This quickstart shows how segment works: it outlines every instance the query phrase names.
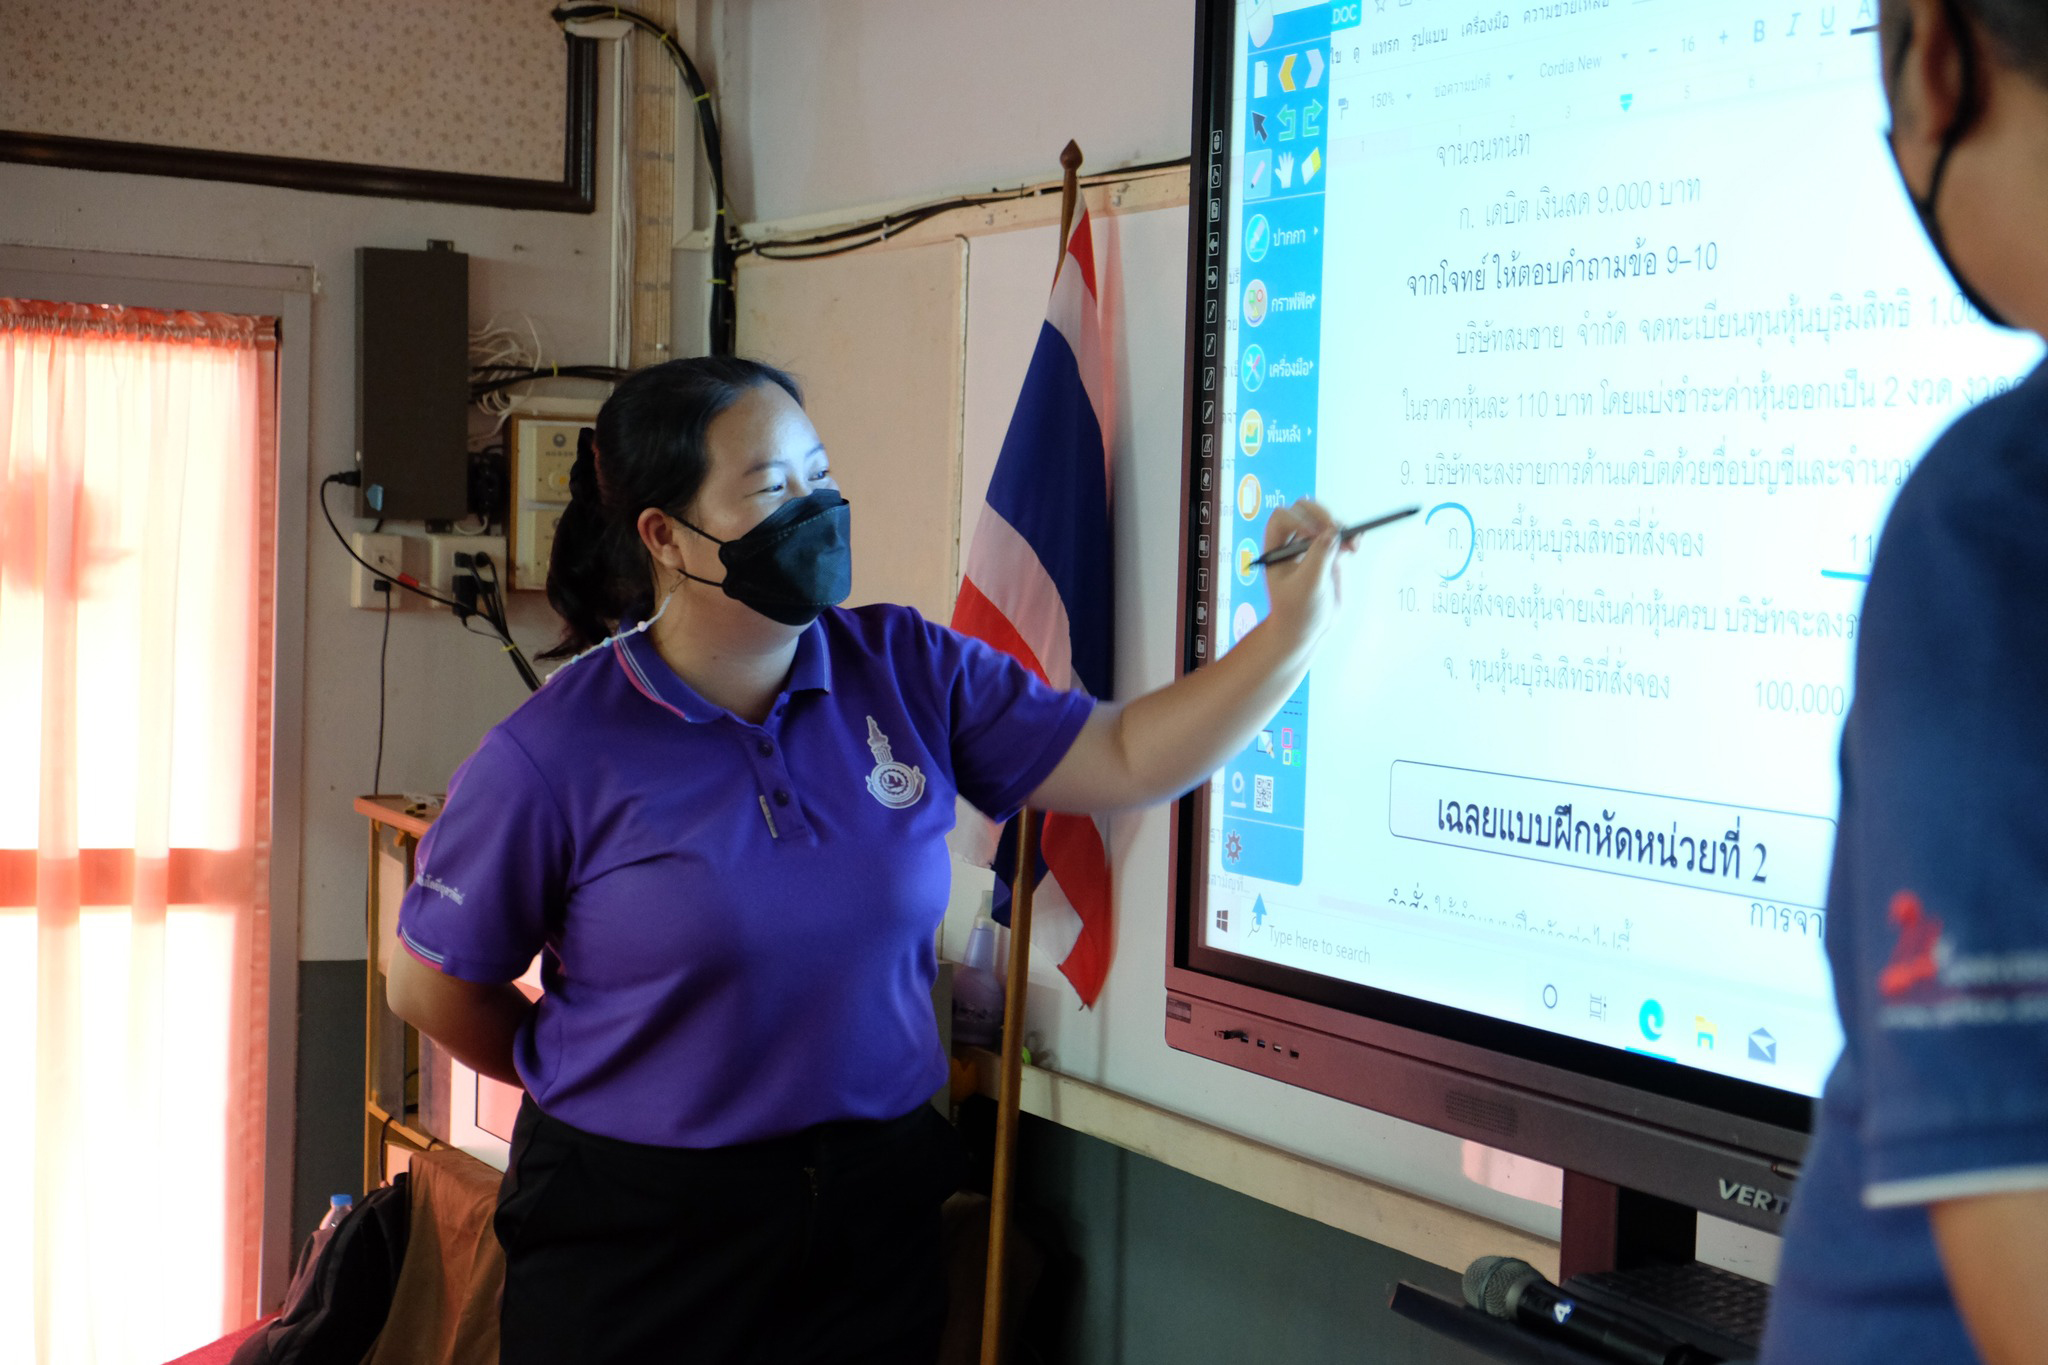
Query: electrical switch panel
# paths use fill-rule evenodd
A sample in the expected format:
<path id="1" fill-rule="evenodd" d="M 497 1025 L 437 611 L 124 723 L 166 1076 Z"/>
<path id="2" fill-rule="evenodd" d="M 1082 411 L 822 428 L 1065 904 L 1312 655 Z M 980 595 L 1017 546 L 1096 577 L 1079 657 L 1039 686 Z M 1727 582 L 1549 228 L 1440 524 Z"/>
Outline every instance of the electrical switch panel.
<path id="1" fill-rule="evenodd" d="M 508 425 L 507 448 L 511 467 L 512 493 L 508 528 L 510 540 L 510 587 L 521 590 L 544 590 L 556 526 L 570 498 L 570 472 L 577 454 L 579 432 L 593 422 L 597 405 L 589 404 L 585 413 L 563 411 L 561 404 L 544 413 L 515 414 Z"/>

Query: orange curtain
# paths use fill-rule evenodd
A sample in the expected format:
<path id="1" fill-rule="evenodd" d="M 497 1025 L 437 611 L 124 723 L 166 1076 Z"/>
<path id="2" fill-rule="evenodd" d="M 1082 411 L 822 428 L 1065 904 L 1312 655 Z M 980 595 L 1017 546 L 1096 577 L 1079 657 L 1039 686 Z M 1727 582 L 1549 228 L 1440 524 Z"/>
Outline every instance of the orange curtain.
<path id="1" fill-rule="evenodd" d="M 277 449 L 275 319 L 0 299 L 0 1006 L 0 1224 L 0 1360 L 56 1365 L 156 1365 L 255 1317 L 261 1210 L 266 1035 L 273 567 Z"/>

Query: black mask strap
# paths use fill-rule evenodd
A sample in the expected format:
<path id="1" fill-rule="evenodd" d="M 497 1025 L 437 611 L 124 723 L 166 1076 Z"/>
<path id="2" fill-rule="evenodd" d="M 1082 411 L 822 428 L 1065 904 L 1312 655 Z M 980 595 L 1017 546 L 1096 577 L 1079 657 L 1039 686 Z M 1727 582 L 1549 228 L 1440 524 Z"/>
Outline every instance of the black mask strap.
<path id="1" fill-rule="evenodd" d="M 682 518 L 676 517 L 677 522 L 696 534 L 722 547 L 734 542 L 718 539 Z M 723 580 L 717 581 L 709 580 L 690 573 L 685 569 L 678 567 L 675 571 L 684 578 L 709 586 L 722 589 L 724 585 Z"/>
<path id="2" fill-rule="evenodd" d="M 1937 198 L 1952 153 L 1980 115 L 1977 81 L 1977 62 L 1975 34 L 1957 8 L 1954 0 L 1944 0 L 1944 9 L 1958 42 L 1961 82 L 1957 111 L 1944 135 L 1932 173 L 1926 198 L 1930 223 Z M 1911 40 L 1910 21 L 1905 39 Z M 1902 64 L 1905 46 L 1902 42 L 1900 60 Z"/>
<path id="3" fill-rule="evenodd" d="M 734 542 L 717 538 L 697 527 L 683 518 L 677 517 L 677 522 L 700 536 L 718 545 L 723 546 Z"/>
<path id="4" fill-rule="evenodd" d="M 1958 41 L 1961 84 L 1956 114 L 1943 135 L 1924 198 L 1915 194 L 1909 183 L 1904 186 L 1931 244 L 1967 302 L 1995 327 L 2012 326 L 1956 269 L 1937 216 L 1937 199 L 1953 152 L 1981 114 L 1978 83 L 1977 38 L 1953 0 L 1944 0 L 1944 10 Z M 1892 64 L 1890 82 L 1895 90 L 1914 34 L 1908 19 Z M 1895 139 L 1888 134 L 1885 141 L 1898 161 Z"/>

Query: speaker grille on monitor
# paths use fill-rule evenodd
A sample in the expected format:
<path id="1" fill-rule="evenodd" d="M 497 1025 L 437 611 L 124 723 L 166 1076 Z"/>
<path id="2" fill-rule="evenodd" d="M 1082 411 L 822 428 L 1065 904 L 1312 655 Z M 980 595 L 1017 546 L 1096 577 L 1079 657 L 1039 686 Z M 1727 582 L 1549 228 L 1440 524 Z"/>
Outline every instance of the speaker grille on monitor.
<path id="1" fill-rule="evenodd" d="M 1486 1097 L 1477 1093 L 1453 1089 L 1446 1092 L 1444 1101 L 1446 1116 L 1461 1125 L 1510 1136 L 1518 1129 L 1518 1116 L 1515 1106 L 1511 1103 Z"/>

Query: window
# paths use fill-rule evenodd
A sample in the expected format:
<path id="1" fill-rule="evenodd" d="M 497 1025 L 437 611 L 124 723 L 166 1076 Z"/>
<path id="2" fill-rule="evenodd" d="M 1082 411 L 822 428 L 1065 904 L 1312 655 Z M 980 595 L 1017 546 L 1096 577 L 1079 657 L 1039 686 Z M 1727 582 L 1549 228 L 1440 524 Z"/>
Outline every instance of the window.
<path id="1" fill-rule="evenodd" d="M 267 1027 L 272 617 L 277 446 L 276 324 L 265 318 L 0 299 L 0 862 L 0 1093 L 27 1106 L 29 1122 L 0 1125 L 0 1169 L 33 1175 L 0 1182 L 0 1359 L 158 1364 L 254 1316 L 260 1238 Z"/>

